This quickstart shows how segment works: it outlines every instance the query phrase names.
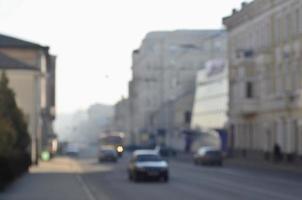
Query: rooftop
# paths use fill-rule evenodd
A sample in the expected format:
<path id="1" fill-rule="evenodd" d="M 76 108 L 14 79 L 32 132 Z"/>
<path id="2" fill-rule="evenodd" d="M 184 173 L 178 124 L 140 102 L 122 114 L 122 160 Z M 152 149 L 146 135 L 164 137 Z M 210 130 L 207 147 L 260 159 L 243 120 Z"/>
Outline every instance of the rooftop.
<path id="1" fill-rule="evenodd" d="M 6 55 L 2 53 L 0 53 L 0 69 L 13 69 L 30 70 L 38 70 L 35 67 L 31 66 L 17 60 Z"/>
<path id="2" fill-rule="evenodd" d="M 40 44 L 35 43 L 23 40 L 15 37 L 9 36 L 2 34 L 0 34 L 0 47 L 10 47 L 27 48 L 35 48 L 48 49 L 48 47 L 40 45 Z"/>

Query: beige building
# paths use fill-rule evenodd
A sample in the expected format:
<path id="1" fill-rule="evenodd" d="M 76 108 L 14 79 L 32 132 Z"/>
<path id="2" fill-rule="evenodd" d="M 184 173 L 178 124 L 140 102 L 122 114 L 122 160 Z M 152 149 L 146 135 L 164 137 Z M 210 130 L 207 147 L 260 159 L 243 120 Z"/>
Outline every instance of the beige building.
<path id="1" fill-rule="evenodd" d="M 195 82 L 195 77 L 198 70 L 203 67 L 204 64 L 214 53 L 212 44 L 205 42 L 215 35 L 220 33 L 220 30 L 177 30 L 175 31 L 160 31 L 148 33 L 144 39 L 139 49 L 133 52 L 133 64 L 132 69 L 133 73 L 133 77 L 130 83 L 129 92 L 130 108 L 132 120 L 131 121 L 131 132 L 137 135 L 146 133 L 153 134 L 160 132 L 164 135 L 173 134 L 183 128 L 177 128 L 181 126 L 190 123 L 184 120 L 186 114 L 190 115 L 192 110 Z M 173 114 L 174 110 L 177 117 L 174 118 Z"/>
<path id="2" fill-rule="evenodd" d="M 302 52 L 302 1 L 296 0 L 256 0 L 250 3 L 243 3 L 240 11 L 234 10 L 231 16 L 224 18 L 223 22 L 229 32 L 228 45 L 229 79 L 230 89 L 229 108 L 230 128 L 232 133 L 231 146 L 238 150 L 243 150 L 244 153 L 249 152 L 257 152 L 257 154 L 250 153 L 250 155 L 264 155 L 269 156 L 273 151 L 275 145 L 279 145 L 289 160 L 302 155 Z"/>
<path id="3" fill-rule="evenodd" d="M 41 150 L 48 147 L 49 139 L 56 137 L 52 128 L 52 123 L 55 118 L 55 57 L 49 54 L 49 47 L 43 46 L 16 38 L 0 34 L 0 54 L 1 52 L 0 63 L 2 59 L 2 69 L 6 69 L 10 81 L 10 85 L 14 91 L 15 91 L 18 105 L 24 113 L 28 122 L 29 131 L 31 135 L 32 142 L 31 146 L 32 159 L 35 163 Z M 7 64 L 11 64 L 13 66 L 5 65 Z"/>

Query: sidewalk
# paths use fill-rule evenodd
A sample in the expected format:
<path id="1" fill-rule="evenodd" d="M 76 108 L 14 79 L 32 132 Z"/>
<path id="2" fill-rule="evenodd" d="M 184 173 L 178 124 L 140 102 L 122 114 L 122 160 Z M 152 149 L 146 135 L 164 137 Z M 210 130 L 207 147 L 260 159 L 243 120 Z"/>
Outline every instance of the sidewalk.
<path id="1" fill-rule="evenodd" d="M 62 157 L 63 158 L 55 158 L 48 162 L 40 162 L 39 166 L 35 166 L 30 169 L 30 173 L 25 175 L 11 185 L 4 193 L 0 194 L 0 200 L 67 200 L 84 200 L 89 199 L 82 182 L 77 174 L 81 170 L 77 162 L 71 159 Z"/>
<path id="2" fill-rule="evenodd" d="M 228 166 L 241 167 L 253 169 L 277 170 L 292 172 L 298 173 L 302 173 L 302 164 L 292 163 L 283 162 L 279 163 L 275 163 L 271 161 L 259 160 L 237 157 L 234 158 L 226 158 L 225 161 L 225 165 Z M 194 163 L 193 162 L 193 157 L 191 154 L 179 153 L 177 157 L 173 158 L 173 160 L 180 162 Z"/>
<path id="3" fill-rule="evenodd" d="M 225 164 L 228 165 L 241 167 L 257 169 L 274 170 L 285 171 L 297 173 L 302 173 L 302 168 L 301 164 L 295 163 L 290 163 L 283 161 L 285 162 L 276 163 L 272 161 L 268 161 L 255 159 L 256 160 L 245 158 L 239 157 L 241 158 L 229 158 L 225 160 Z"/>

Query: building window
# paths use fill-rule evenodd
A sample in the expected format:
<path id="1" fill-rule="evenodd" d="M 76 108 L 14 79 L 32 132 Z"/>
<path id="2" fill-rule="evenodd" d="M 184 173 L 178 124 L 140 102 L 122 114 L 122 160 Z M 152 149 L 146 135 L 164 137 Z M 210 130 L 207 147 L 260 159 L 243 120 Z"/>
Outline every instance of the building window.
<path id="1" fill-rule="evenodd" d="M 278 18 L 276 18 L 275 21 L 275 33 L 274 31 L 275 35 L 275 43 L 279 43 L 280 41 L 281 26 L 281 20 Z"/>
<path id="2" fill-rule="evenodd" d="M 299 20 L 300 16 L 300 11 L 298 8 L 295 13 L 295 27 L 296 25 L 295 30 L 295 35 L 298 35 L 300 30 L 300 18 Z"/>
<path id="3" fill-rule="evenodd" d="M 254 93 L 253 88 L 254 90 L 253 85 L 253 83 L 251 82 L 247 82 L 246 85 L 246 98 L 253 98 L 254 97 Z"/>
<path id="4" fill-rule="evenodd" d="M 302 31 L 302 26 L 300 24 L 302 21 L 302 3 L 298 9 L 299 11 L 298 22 L 296 23 L 299 23 L 299 30 L 298 28 L 299 35 Z"/>
<path id="5" fill-rule="evenodd" d="M 286 22 L 286 27 L 285 31 L 286 31 L 285 41 L 288 41 L 292 35 L 292 30 L 293 32 L 292 28 L 292 24 L 291 15 L 290 13 L 286 15 L 286 20 L 285 24 Z"/>
<path id="6" fill-rule="evenodd" d="M 190 111 L 186 111 L 184 114 L 184 120 L 185 124 L 190 124 L 191 122 L 191 117 L 192 115 Z"/>

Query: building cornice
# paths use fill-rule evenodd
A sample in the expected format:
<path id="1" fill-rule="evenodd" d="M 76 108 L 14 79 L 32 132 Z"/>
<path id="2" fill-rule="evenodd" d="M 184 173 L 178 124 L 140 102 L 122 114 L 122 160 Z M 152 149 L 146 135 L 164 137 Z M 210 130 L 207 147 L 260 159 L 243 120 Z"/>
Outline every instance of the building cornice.
<path id="1" fill-rule="evenodd" d="M 289 2 L 290 1 L 280 0 L 264 0 L 266 1 L 260 0 L 255 0 L 249 3 L 242 3 L 241 9 L 239 10 L 233 9 L 233 11 L 231 15 L 224 18 L 223 19 L 223 23 L 229 31 L 243 24 L 248 21 L 250 21 L 254 19 L 259 17 L 264 14 L 268 12 L 267 11 L 272 9 L 278 6 L 280 6 L 284 4 Z"/>

